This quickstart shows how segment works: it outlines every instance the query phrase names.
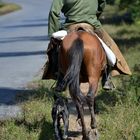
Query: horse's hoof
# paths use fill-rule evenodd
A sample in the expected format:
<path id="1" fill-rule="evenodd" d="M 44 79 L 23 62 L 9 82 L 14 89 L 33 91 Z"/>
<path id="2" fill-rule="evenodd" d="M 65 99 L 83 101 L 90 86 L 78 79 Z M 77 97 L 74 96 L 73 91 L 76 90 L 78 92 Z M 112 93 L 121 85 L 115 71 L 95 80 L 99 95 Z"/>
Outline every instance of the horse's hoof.
<path id="1" fill-rule="evenodd" d="M 77 121 L 77 130 L 80 132 L 82 132 L 82 128 L 81 121 L 80 119 L 77 119 L 76 123 Z"/>
<path id="2" fill-rule="evenodd" d="M 68 139 L 68 136 L 67 135 L 63 135 L 63 139 L 66 140 Z"/>
<path id="3" fill-rule="evenodd" d="M 91 129 L 96 129 L 97 127 L 96 123 L 91 123 Z"/>
<path id="4" fill-rule="evenodd" d="M 89 134 L 89 140 L 98 140 L 99 139 L 99 135 L 97 129 L 92 129 L 90 130 L 88 136 Z"/>
<path id="5" fill-rule="evenodd" d="M 82 140 L 89 140 L 89 138 L 87 136 L 86 138 L 84 137 L 83 136 Z"/>
<path id="6" fill-rule="evenodd" d="M 95 140 L 93 139 L 92 139 L 88 136 L 84 137 L 83 136 L 82 140 Z"/>

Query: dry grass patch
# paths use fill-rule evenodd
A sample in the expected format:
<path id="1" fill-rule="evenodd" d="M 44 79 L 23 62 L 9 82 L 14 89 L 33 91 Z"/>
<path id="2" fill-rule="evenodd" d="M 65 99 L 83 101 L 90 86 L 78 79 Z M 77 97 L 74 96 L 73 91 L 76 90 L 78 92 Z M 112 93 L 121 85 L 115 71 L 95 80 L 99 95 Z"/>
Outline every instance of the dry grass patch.
<path id="1" fill-rule="evenodd" d="M 14 4 L 11 3 L 7 4 L 0 3 L 0 15 L 4 15 L 8 13 L 13 12 L 20 9 L 22 8 L 18 5 Z"/>

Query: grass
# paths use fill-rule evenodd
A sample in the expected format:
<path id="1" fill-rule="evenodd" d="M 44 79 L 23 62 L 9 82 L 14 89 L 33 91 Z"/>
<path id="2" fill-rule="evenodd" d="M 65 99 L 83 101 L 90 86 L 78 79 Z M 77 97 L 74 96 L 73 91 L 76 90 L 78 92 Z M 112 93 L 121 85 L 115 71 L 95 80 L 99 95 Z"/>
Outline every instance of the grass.
<path id="1" fill-rule="evenodd" d="M 131 105 L 116 105 L 114 108 L 110 109 L 108 113 L 104 113 L 104 115 L 100 115 L 100 131 L 101 135 L 100 139 L 102 140 L 106 140 L 110 139 L 115 140 L 139 140 L 140 138 L 140 131 L 139 127 L 140 121 L 139 117 L 140 113 L 139 110 L 139 106 Z M 110 113 L 111 112 L 113 113 Z"/>
<path id="2" fill-rule="evenodd" d="M 114 78 L 113 79 L 117 87 L 115 91 L 105 93 L 104 91 L 100 90 L 98 95 L 96 99 L 97 101 L 97 112 L 98 112 L 96 116 L 98 121 L 98 127 L 100 135 L 100 140 L 140 140 L 140 79 L 140 63 L 139 59 L 140 53 L 140 27 L 137 25 L 130 25 L 123 23 L 118 25 L 110 24 L 104 24 L 104 28 L 108 31 L 119 46 L 125 57 L 134 75 L 130 76 L 122 76 Z M 53 94 L 50 89 L 54 81 L 47 81 L 45 82 L 39 81 L 33 83 L 33 85 L 37 85 L 35 89 L 25 93 L 26 95 L 17 98 L 21 100 L 21 105 L 23 109 L 23 116 L 18 119 L 11 119 L 0 123 L 0 140 L 29 140 L 27 139 L 34 140 L 54 140 L 53 135 L 53 130 L 51 116 L 51 107 L 53 102 L 52 98 Z"/>
<path id="3" fill-rule="evenodd" d="M 16 11 L 22 8 L 19 6 L 19 5 L 11 3 L 6 4 L 4 3 L 0 3 L 0 16 L 3 15 L 4 15 L 8 13 Z"/>
<path id="4" fill-rule="evenodd" d="M 52 140 L 52 136 L 53 132 L 51 116 L 51 108 L 53 100 L 52 95 L 53 97 L 53 93 L 50 93 L 50 90 L 48 89 L 50 86 L 51 82 L 49 81 L 50 82 L 46 83 L 46 87 L 42 86 L 44 83 L 37 82 L 37 85 L 39 85 L 39 87 L 37 90 L 33 90 L 26 92 L 21 96 L 17 96 L 19 102 L 20 100 L 23 111 L 23 116 L 18 119 L 12 119 L 1 122 L 0 123 L 0 140 L 36 140 L 34 139 L 41 140 Z"/>
<path id="5" fill-rule="evenodd" d="M 140 138 L 140 112 L 140 80 L 139 82 L 140 74 L 136 75 L 138 74 L 132 76 L 132 77 L 127 79 L 123 77 L 121 80 L 120 86 L 114 91 L 110 93 L 105 93 L 101 91 L 98 97 L 97 98 L 97 107 L 99 111 L 98 117 L 99 119 L 99 130 L 101 135 L 100 140 L 106 140 L 110 139 L 115 140 L 139 140 Z"/>

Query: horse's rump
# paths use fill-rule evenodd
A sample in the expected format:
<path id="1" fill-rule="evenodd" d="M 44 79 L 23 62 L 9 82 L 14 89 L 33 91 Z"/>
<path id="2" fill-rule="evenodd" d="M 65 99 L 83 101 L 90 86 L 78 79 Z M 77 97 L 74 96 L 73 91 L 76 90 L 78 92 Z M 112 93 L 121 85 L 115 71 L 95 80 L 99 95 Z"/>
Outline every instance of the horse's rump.
<path id="1" fill-rule="evenodd" d="M 80 81 L 83 82 L 88 82 L 88 77 L 92 75 L 92 76 L 95 75 L 95 77 L 99 75 L 101 75 L 102 70 L 103 70 L 106 63 L 106 56 L 100 42 L 96 36 L 87 32 L 83 31 L 76 31 L 78 32 L 73 32 L 67 35 L 62 42 L 62 45 L 60 49 L 59 56 L 60 68 L 61 72 L 65 75 L 65 78 L 69 76 L 71 75 L 71 78 L 68 78 L 72 80 L 79 71 L 80 73 Z M 69 74 L 71 70 L 71 74 L 69 75 Z"/>

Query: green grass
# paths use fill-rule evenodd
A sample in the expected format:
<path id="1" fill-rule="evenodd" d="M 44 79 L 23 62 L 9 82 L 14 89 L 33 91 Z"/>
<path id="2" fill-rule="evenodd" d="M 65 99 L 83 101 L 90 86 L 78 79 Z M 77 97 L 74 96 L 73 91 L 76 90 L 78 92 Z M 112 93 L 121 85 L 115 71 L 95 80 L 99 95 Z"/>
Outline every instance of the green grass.
<path id="1" fill-rule="evenodd" d="M 53 135 L 52 137 L 53 132 L 51 116 L 51 108 L 53 100 L 52 95 L 53 97 L 53 93 L 49 91 L 50 86 L 53 82 L 51 81 L 50 83 L 50 81 L 46 83 L 46 86 L 44 86 L 44 83 L 37 82 L 38 87 L 36 91 L 34 88 L 34 90 L 27 92 L 21 96 L 19 96 L 17 97 L 18 101 L 22 102 L 21 105 L 23 109 L 23 116 L 18 119 L 12 119 L 1 122 L 0 123 L 0 140 L 45 140 L 53 140 Z"/>
<path id="2" fill-rule="evenodd" d="M 100 136 L 100 140 L 140 140 L 140 79 L 140 63 L 139 59 L 140 55 L 140 29 L 139 25 L 128 25 L 123 23 L 118 25 L 109 24 L 105 24 L 104 27 L 111 35 L 118 45 L 123 53 L 134 75 L 130 76 L 126 76 L 114 77 L 113 79 L 117 87 L 115 91 L 105 93 L 104 91 L 100 90 L 97 99 L 97 112 L 98 112 L 96 116 L 98 121 L 98 127 Z M 18 97 L 22 101 L 21 105 L 23 109 L 23 116 L 18 119 L 13 119 L 2 122 L 0 122 L 0 140 L 53 140 L 53 130 L 51 116 L 51 107 L 53 102 L 52 98 L 53 94 L 50 89 L 54 81 L 47 81 L 45 82 L 39 81 L 33 83 L 33 85 L 37 85 L 34 91 L 28 92 L 26 96 Z"/>
<path id="3" fill-rule="evenodd" d="M 105 114 L 98 116 L 100 117 L 99 122 L 100 120 L 100 129 L 99 129 L 101 136 L 100 140 L 109 140 L 107 139 L 116 140 L 139 140 L 140 138 L 140 129 L 139 127 L 140 123 L 140 119 L 139 117 L 140 113 L 139 108 L 140 106 L 133 105 L 129 105 L 125 104 L 123 105 L 117 105 L 111 109 L 111 107 L 108 111 L 108 113 L 103 113 Z"/>
<path id="4" fill-rule="evenodd" d="M 0 3 L 0 16 L 3 15 L 7 14 L 11 12 L 17 11 L 18 10 L 22 8 L 19 6 L 19 5 L 11 3 L 6 4 L 4 3 Z"/>
<path id="5" fill-rule="evenodd" d="M 102 90 L 97 98 L 97 109 L 99 110 L 99 114 L 97 116 L 99 121 L 98 121 L 100 136 L 101 134 L 100 140 L 106 140 L 110 139 L 115 140 L 139 140 L 140 138 L 140 112 L 140 80 L 139 82 L 140 75 L 136 74 L 129 78 L 127 78 L 123 77 L 120 81 L 121 81 L 120 85 L 115 91 L 108 93 L 104 93 Z"/>

